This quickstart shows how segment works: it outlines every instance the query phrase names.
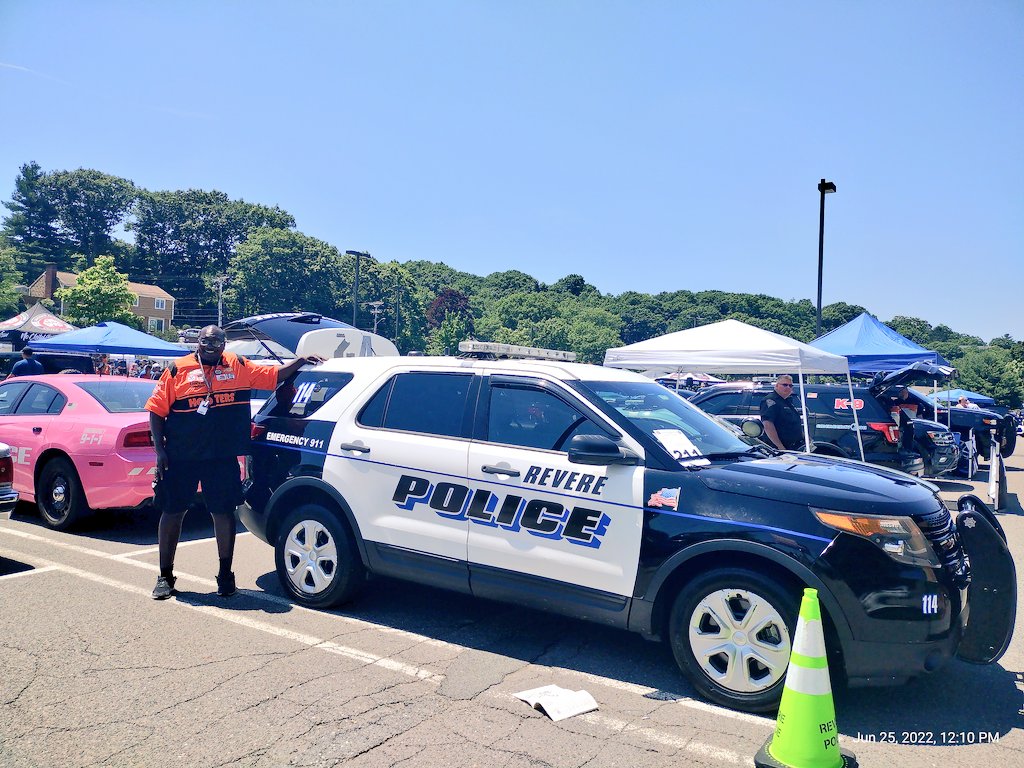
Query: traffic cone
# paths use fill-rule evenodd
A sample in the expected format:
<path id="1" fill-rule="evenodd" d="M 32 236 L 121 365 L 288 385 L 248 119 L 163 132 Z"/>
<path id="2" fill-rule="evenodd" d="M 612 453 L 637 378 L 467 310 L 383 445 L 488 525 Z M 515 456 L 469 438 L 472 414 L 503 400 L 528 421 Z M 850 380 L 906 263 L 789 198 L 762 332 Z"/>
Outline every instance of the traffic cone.
<path id="1" fill-rule="evenodd" d="M 828 669 L 819 601 L 815 589 L 805 588 L 775 730 L 755 757 L 756 768 L 856 768 L 858 764 L 854 754 L 839 747 L 834 705 Z"/>

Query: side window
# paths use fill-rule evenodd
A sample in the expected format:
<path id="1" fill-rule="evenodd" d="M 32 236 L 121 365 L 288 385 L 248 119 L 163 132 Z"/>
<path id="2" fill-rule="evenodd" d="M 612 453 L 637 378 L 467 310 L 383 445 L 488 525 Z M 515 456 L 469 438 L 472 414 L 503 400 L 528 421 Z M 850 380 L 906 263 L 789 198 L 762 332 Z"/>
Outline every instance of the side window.
<path id="1" fill-rule="evenodd" d="M 357 420 L 360 425 L 373 428 L 381 428 L 384 422 L 384 413 L 395 379 L 393 378 L 388 380 L 386 384 L 378 390 L 364 407 L 358 416 Z"/>
<path id="2" fill-rule="evenodd" d="M 63 400 L 62 396 L 55 390 L 49 387 L 35 383 L 22 399 L 15 412 L 18 415 L 37 415 L 53 413 L 52 408 L 57 400 Z M 64 402 L 59 402 L 61 408 Z"/>
<path id="3" fill-rule="evenodd" d="M 487 434 L 487 441 L 521 447 L 545 450 L 563 450 L 572 437 L 581 434 L 605 434 L 600 428 L 578 410 L 547 391 L 533 388 L 498 384 L 490 387 Z"/>
<path id="4" fill-rule="evenodd" d="M 383 428 L 452 437 L 460 437 L 466 435 L 464 425 L 467 402 L 473 378 L 472 374 L 412 372 L 397 375 L 392 385 L 392 390 L 384 415 Z"/>
<path id="5" fill-rule="evenodd" d="M 708 413 L 723 416 L 747 416 L 749 412 L 749 399 L 750 393 L 745 391 L 723 393 L 708 400 L 699 406 Z"/>
<path id="6" fill-rule="evenodd" d="M 27 390 L 31 382 L 13 382 L 0 387 L 0 415 L 11 415 L 14 411 L 14 407 L 22 393 Z"/>
<path id="7" fill-rule="evenodd" d="M 311 370 L 301 371 L 289 380 L 278 387 L 273 396 L 273 402 L 268 401 L 263 411 L 266 415 L 280 417 L 293 417 L 304 418 L 312 415 L 350 382 L 353 378 L 352 373 L 327 373 Z"/>

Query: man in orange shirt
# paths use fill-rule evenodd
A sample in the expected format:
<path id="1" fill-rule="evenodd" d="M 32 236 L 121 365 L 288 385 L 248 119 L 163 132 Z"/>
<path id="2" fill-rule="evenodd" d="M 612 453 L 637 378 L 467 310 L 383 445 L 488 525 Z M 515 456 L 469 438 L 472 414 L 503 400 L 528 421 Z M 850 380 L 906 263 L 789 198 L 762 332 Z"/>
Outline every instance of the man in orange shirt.
<path id="1" fill-rule="evenodd" d="M 231 570 L 235 533 L 234 509 L 243 497 L 237 457 L 250 453 L 250 393 L 252 389 L 272 389 L 305 363 L 319 364 L 323 359 L 315 356 L 294 359 L 282 367 L 259 365 L 224 350 L 226 341 L 224 330 L 212 324 L 201 330 L 197 352 L 177 359 L 164 370 L 147 405 L 156 455 L 155 501 L 161 512 L 158 534 L 160 572 L 152 598 L 165 600 L 174 593 L 173 561 L 186 509 L 201 482 L 205 503 L 213 519 L 220 566 L 217 578 L 218 594 L 225 597 L 236 593 L 235 578 Z"/>

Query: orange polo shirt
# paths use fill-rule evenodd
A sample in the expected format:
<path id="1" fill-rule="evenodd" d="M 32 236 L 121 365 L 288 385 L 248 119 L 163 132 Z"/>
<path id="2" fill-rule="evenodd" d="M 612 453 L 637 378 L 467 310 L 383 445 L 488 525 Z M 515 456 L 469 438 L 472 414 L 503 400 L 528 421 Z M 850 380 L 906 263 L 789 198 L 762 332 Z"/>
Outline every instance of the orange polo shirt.
<path id="1" fill-rule="evenodd" d="M 250 449 L 250 394 L 252 389 L 273 389 L 277 387 L 278 370 L 277 366 L 259 365 L 226 351 L 217 365 L 203 366 L 196 353 L 179 358 L 164 370 L 145 409 L 165 419 L 166 446 L 169 458 L 191 461 L 247 455 Z M 207 402 L 204 414 L 201 404 Z"/>

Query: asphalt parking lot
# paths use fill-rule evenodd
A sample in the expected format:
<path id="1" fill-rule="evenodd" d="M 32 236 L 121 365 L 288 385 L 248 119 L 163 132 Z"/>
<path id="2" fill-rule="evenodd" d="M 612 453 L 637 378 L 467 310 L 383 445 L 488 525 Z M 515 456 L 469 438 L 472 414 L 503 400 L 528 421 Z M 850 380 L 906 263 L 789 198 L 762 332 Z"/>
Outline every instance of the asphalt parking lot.
<path id="1" fill-rule="evenodd" d="M 345 610 L 321 612 L 299 608 L 284 598 L 277 581 L 271 548 L 244 532 L 238 538 L 235 567 L 241 592 L 228 600 L 215 596 L 216 550 L 208 517 L 190 514 L 176 561 L 179 596 L 163 603 L 149 599 L 157 569 L 155 512 L 113 513 L 95 517 L 74 535 L 50 531 L 24 503 L 0 530 L 0 766 L 331 766 L 587 766 L 752 765 L 752 757 L 772 731 L 774 720 L 732 712 L 701 702 L 677 670 L 667 649 L 625 632 L 400 582 L 377 579 Z M 836 698 L 842 745 L 856 753 L 862 765 L 963 766 L 1024 765 L 1024 646 L 1019 630 L 1004 658 L 995 666 L 975 667 L 958 662 L 904 687 L 845 691 Z M 591 692 L 600 710 L 555 723 L 517 699 L 513 693 L 547 684 Z M 999 515 L 1019 564 L 1024 563 L 1024 457 L 1008 460 L 1008 505 Z M 984 471 L 976 482 L 939 482 L 944 499 L 986 490 Z"/>

